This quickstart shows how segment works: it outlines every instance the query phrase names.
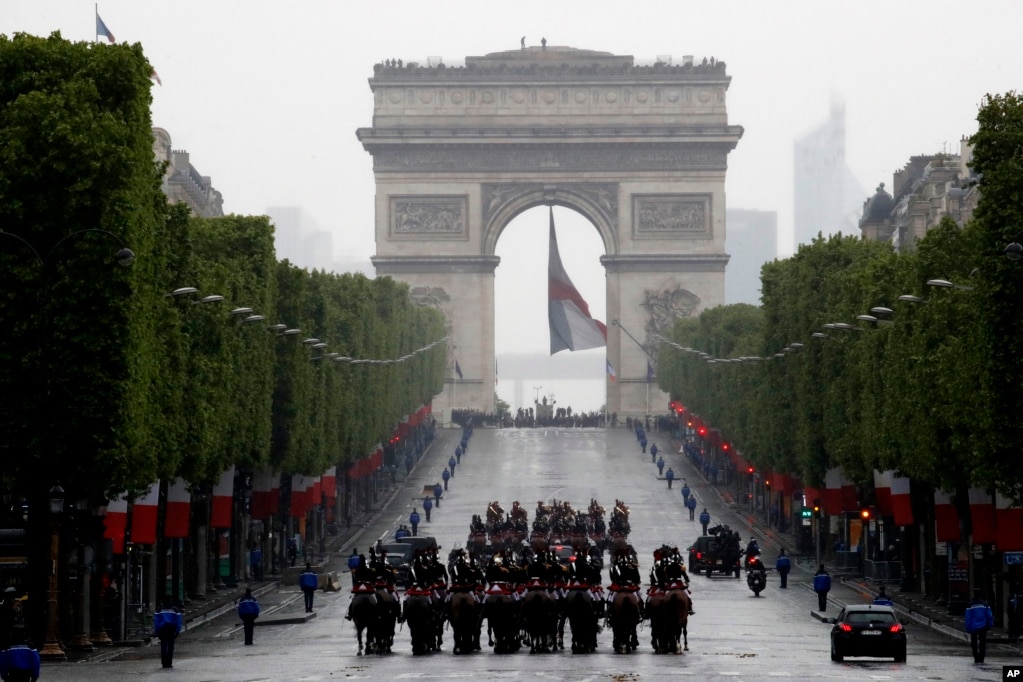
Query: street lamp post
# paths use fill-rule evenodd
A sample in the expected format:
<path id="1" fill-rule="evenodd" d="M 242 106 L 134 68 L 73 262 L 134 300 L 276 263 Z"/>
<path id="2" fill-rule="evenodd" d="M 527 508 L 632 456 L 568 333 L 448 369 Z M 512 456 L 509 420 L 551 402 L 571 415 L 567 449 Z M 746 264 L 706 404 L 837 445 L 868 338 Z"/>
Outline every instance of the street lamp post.
<path id="1" fill-rule="evenodd" d="M 58 621 L 59 595 L 58 570 L 59 560 L 59 538 L 61 517 L 63 513 L 64 489 L 57 483 L 49 490 L 49 505 L 51 528 L 51 537 L 50 556 L 51 566 L 49 579 L 46 641 L 43 648 L 39 653 L 42 658 L 50 660 L 66 660 L 66 654 L 59 642 Z"/>

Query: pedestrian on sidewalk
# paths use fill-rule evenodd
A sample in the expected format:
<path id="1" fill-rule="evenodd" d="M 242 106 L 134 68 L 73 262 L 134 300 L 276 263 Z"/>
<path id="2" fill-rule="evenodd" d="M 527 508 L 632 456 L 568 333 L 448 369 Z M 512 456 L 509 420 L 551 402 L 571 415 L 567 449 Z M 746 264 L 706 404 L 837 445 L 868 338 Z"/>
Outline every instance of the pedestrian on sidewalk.
<path id="1" fill-rule="evenodd" d="M 409 518 L 409 522 L 411 526 L 411 533 L 413 537 L 418 536 L 418 528 L 420 521 L 420 515 L 415 507 L 410 514 Z M 427 521 L 429 521 L 430 515 L 430 508 L 426 507 L 426 503 L 430 501 L 428 497 L 424 502 L 424 509 L 427 517 Z"/>
<path id="2" fill-rule="evenodd" d="M 359 565 L 359 554 L 357 548 L 353 547 L 351 554 L 347 562 L 347 566 L 349 570 L 353 577 L 353 588 L 355 584 L 354 578 L 354 574 Z"/>
<path id="3" fill-rule="evenodd" d="M 305 610 L 308 614 L 313 611 L 313 605 L 315 592 L 318 587 L 318 576 L 313 570 L 310 563 L 306 563 L 305 571 L 299 576 L 299 585 L 303 593 L 305 602 Z"/>
<path id="4" fill-rule="evenodd" d="M 689 511 L 689 521 L 695 521 L 695 512 L 697 505 L 697 501 L 694 495 L 690 495 L 686 501 L 686 506 Z"/>
<path id="5" fill-rule="evenodd" d="M 776 565 L 775 567 L 780 577 L 780 589 L 787 589 L 787 583 L 788 575 L 791 569 L 791 559 L 786 553 L 785 548 L 781 548 L 780 553 L 776 561 Z"/>
<path id="6" fill-rule="evenodd" d="M 181 613 L 170 604 L 165 602 L 160 611 L 154 614 L 154 634 L 160 641 L 162 668 L 173 668 L 174 645 L 176 638 L 182 629 L 183 621 Z M 6 674 L 3 679 L 8 679 Z"/>
<path id="7" fill-rule="evenodd" d="M 442 476 L 444 489 L 446 492 L 448 489 L 449 480 L 452 474 L 446 467 L 442 472 Z"/>
<path id="8" fill-rule="evenodd" d="M 443 488 L 440 483 L 436 483 L 434 487 L 433 492 L 435 499 L 435 505 L 439 510 L 440 502 L 443 492 Z"/>
<path id="9" fill-rule="evenodd" d="M 431 513 L 433 506 L 433 502 L 430 496 L 426 496 L 423 501 L 423 507 L 427 522 L 431 522 Z"/>
<path id="10" fill-rule="evenodd" d="M 823 612 L 827 610 L 827 595 L 831 588 L 831 577 L 822 562 L 814 576 L 813 583 L 813 588 L 818 597 L 819 611 Z"/>
<path id="11" fill-rule="evenodd" d="M 15 643 L 0 654 L 0 677 L 6 681 L 16 682 L 20 680 L 35 682 L 39 678 L 41 663 L 38 651 L 30 646 L 24 636 L 20 636 Z M 170 667 L 168 664 L 163 667 Z"/>
<path id="12" fill-rule="evenodd" d="M 992 609 L 983 598 L 980 589 L 975 589 L 973 598 L 966 609 L 964 615 L 964 623 L 965 629 L 970 635 L 972 652 L 976 663 L 983 663 L 986 655 L 986 639 L 987 633 L 994 625 L 994 617 Z"/>
<path id="13" fill-rule="evenodd" d="M 675 475 L 673 469 L 669 467 L 666 472 L 665 476 L 667 480 L 669 491 L 672 487 L 672 485 Z"/>
<path id="14" fill-rule="evenodd" d="M 658 476 L 661 476 L 663 472 L 665 464 L 663 458 L 663 457 L 658 459 L 657 464 L 658 472 Z"/>
<path id="15" fill-rule="evenodd" d="M 706 506 L 701 513 L 699 519 L 702 526 L 702 535 L 706 536 L 708 533 L 708 528 L 711 518 Z"/>
<path id="16" fill-rule="evenodd" d="M 244 645 L 253 645 L 253 636 L 254 624 L 260 613 L 260 607 L 257 599 L 252 593 L 251 588 L 247 588 L 244 595 L 238 604 L 238 614 L 243 623 L 244 635 Z"/>

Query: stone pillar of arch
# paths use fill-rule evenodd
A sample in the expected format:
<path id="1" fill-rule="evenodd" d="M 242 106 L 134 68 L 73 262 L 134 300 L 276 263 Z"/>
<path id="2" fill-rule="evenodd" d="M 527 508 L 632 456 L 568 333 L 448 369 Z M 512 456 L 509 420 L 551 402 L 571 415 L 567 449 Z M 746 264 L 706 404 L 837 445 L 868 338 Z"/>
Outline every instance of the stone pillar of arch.
<path id="1" fill-rule="evenodd" d="M 669 397 L 648 380 L 648 360 L 656 364 L 656 334 L 666 334 L 677 318 L 695 315 L 724 301 L 725 179 L 727 156 L 742 136 L 742 128 L 728 124 L 724 97 L 730 81 L 723 62 L 635 65 L 632 57 L 549 45 L 467 58 L 465 67 L 424 66 L 389 60 L 375 66 L 370 84 L 375 100 L 373 126 L 356 131 L 364 147 L 373 157 L 376 186 L 376 273 L 408 282 L 414 299 L 444 311 L 452 340 L 445 390 L 434 402 L 434 411 L 445 422 L 452 408 L 493 409 L 495 395 L 494 282 L 497 243 L 504 228 L 521 212 L 538 205 L 561 205 L 586 216 L 603 241 L 607 289 L 608 359 L 616 370 L 618 381 L 608 382 L 607 408 L 621 417 L 664 413 Z M 546 257 L 546 244 L 537 244 L 538 257 Z M 463 378 L 455 375 L 456 359 Z"/>

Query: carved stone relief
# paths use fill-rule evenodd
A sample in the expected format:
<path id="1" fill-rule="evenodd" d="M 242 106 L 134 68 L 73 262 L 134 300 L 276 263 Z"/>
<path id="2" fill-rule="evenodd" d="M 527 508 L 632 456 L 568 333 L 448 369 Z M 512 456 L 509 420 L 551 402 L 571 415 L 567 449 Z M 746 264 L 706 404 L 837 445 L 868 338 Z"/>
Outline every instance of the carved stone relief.
<path id="1" fill-rule="evenodd" d="M 451 300 L 444 288 L 440 287 L 417 286 L 411 288 L 409 294 L 410 298 L 415 304 L 426 307 L 432 307 L 442 311 Z"/>
<path id="2" fill-rule="evenodd" d="M 646 325 L 646 343 L 648 347 L 655 348 L 658 343 L 652 338 L 656 335 L 669 336 L 676 319 L 693 317 L 701 302 L 699 296 L 679 286 L 673 289 L 664 289 L 660 291 L 645 290 L 645 298 L 642 306 L 648 311 L 648 317 Z"/>
<path id="3" fill-rule="evenodd" d="M 390 201 L 391 229 L 391 237 L 432 238 L 468 238 L 466 226 L 467 206 L 467 196 L 391 196 Z"/>
<path id="4" fill-rule="evenodd" d="M 639 238 L 709 238 L 711 234 L 710 207 L 710 195 L 694 194 L 680 194 L 676 195 L 633 195 L 634 234 Z"/>
<path id="5" fill-rule="evenodd" d="M 559 183 L 553 187 L 555 194 L 574 195 L 584 199 L 597 210 L 601 212 L 605 221 L 617 230 L 618 222 L 618 183 Z M 550 190 L 549 186 L 538 183 L 505 183 L 499 184 L 483 183 L 482 190 L 484 213 L 484 223 L 489 224 L 492 218 L 509 202 L 525 194 L 538 194 Z"/>
<path id="6" fill-rule="evenodd" d="M 560 150 L 556 153 L 541 147 L 521 149 L 465 148 L 454 151 L 403 149 L 382 149 L 374 152 L 374 167 L 376 171 L 472 171 L 477 172 L 534 170 L 542 167 L 570 171 L 628 171 L 698 169 L 725 170 L 727 150 L 710 150 L 670 149 L 632 145 L 627 148 L 609 145 L 598 148 Z"/>

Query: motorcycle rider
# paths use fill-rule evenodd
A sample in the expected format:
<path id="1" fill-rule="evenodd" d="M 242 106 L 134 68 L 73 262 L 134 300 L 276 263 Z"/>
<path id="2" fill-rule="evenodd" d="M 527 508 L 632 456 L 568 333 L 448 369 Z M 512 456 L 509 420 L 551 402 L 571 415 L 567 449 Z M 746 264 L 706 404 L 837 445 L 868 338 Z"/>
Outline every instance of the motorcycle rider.
<path id="1" fill-rule="evenodd" d="M 758 557 L 761 551 L 756 539 L 751 537 L 751 538 L 745 549 L 745 561 L 747 569 L 748 569 L 751 562 L 754 558 Z"/>

